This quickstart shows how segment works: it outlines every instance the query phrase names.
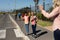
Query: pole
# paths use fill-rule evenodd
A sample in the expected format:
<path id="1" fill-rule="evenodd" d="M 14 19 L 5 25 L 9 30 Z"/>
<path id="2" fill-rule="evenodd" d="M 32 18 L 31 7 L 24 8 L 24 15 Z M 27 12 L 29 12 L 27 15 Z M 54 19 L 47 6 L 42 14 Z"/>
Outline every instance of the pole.
<path id="1" fill-rule="evenodd" d="M 16 7 L 16 0 L 15 1 L 15 9 L 14 7 L 15 11 L 14 14 L 15 12 L 15 21 L 17 18 Z"/>
<path id="2" fill-rule="evenodd" d="M 38 6 L 39 0 L 34 0 L 35 4 L 35 13 L 37 17 L 37 15 Z"/>
<path id="3" fill-rule="evenodd" d="M 37 15 L 37 2 L 35 2 L 35 15 Z"/>
<path id="4" fill-rule="evenodd" d="M 45 11 L 45 0 L 43 0 L 43 5 Z"/>
<path id="5" fill-rule="evenodd" d="M 29 15 L 29 20 L 31 16 L 31 4 L 30 6 Z"/>
<path id="6" fill-rule="evenodd" d="M 16 0 L 15 1 L 15 14 L 16 12 Z"/>

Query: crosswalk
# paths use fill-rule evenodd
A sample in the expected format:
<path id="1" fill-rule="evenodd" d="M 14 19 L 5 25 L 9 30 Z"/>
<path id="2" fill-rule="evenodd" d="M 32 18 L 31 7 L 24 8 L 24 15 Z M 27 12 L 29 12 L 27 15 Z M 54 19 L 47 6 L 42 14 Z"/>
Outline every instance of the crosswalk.
<path id="1" fill-rule="evenodd" d="M 21 35 L 21 32 L 18 29 L 5 29 L 5 30 L 0 30 L 0 39 L 6 39 L 7 38 L 7 36 L 9 37 L 9 35 L 11 36 L 11 39 L 12 37 L 15 36 L 16 38 L 19 38 L 22 37 L 23 35 Z M 7 34 L 9 34 L 8 36 Z M 11 32 L 11 33 L 8 32 Z M 13 32 L 13 33 L 12 33 Z M 11 34 L 11 35 L 10 34 Z M 14 35 L 13 35 L 14 34 Z M 13 36 L 12 36 L 13 35 Z"/>
<path id="2" fill-rule="evenodd" d="M 1 39 L 4 38 L 2 39 L 6 38 L 6 30 L 0 30 L 0 39 Z"/>
<path id="3" fill-rule="evenodd" d="M 3 29 L 5 30 L 0 30 L 0 40 L 4 40 L 2 39 L 7 40 L 19 40 L 17 39 L 24 40 L 28 40 L 28 37 L 23 35 L 21 31 L 18 29 Z"/>

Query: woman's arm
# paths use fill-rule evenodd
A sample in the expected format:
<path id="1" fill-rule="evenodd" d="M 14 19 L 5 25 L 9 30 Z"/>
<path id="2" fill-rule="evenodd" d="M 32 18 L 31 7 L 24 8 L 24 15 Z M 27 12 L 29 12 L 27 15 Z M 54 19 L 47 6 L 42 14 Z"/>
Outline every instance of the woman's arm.
<path id="1" fill-rule="evenodd" d="M 40 8 L 42 13 L 45 17 L 50 18 L 58 14 L 59 8 L 60 7 L 56 7 L 51 13 L 47 13 L 44 9 L 43 11 L 43 7 L 41 8 L 40 6 L 39 10 Z"/>

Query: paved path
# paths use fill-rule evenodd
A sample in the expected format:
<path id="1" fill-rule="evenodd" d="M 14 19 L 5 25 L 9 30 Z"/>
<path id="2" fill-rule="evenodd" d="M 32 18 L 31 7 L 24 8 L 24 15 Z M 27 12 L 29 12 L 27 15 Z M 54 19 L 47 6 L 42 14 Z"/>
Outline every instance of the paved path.
<path id="1" fill-rule="evenodd" d="M 39 26 L 37 26 L 37 34 L 38 34 L 37 38 L 35 38 L 30 35 L 28 36 L 30 39 L 31 40 L 54 40 L 53 36 L 53 32 L 50 31 L 46 29 Z M 22 31 L 26 34 L 26 32 L 24 26 L 24 22 L 20 20 L 16 20 L 16 21 L 20 27 Z M 32 33 L 31 24 L 30 26 L 30 33 Z M 12 16 L 13 18 L 15 17 L 13 16 Z"/>
<path id="2" fill-rule="evenodd" d="M 2 15 L 0 19 L 0 29 L 7 29 L 12 28 L 16 28 L 14 24 L 15 23 L 12 23 L 7 13 L 6 15 Z"/>
<path id="3" fill-rule="evenodd" d="M 4 14 L 6 15 L 0 15 L 0 40 L 23 40 L 23 38 L 21 37 L 16 37 L 16 33 L 18 32 L 15 33 L 14 29 L 17 29 L 15 24 L 13 23 L 9 17 L 9 14 Z"/>

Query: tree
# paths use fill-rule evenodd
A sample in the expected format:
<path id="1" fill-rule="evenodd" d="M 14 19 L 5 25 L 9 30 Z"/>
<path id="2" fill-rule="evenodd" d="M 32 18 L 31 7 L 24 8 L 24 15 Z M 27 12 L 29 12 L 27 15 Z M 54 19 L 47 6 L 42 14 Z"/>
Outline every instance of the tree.
<path id="1" fill-rule="evenodd" d="M 48 11 L 49 12 L 51 12 L 53 9 L 53 7 L 50 7 Z"/>
<path id="2" fill-rule="evenodd" d="M 13 11 L 13 12 L 20 13 L 30 12 L 31 9 L 28 7 L 23 7 L 25 8 L 18 9 Z"/>

